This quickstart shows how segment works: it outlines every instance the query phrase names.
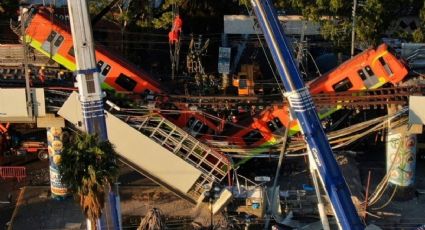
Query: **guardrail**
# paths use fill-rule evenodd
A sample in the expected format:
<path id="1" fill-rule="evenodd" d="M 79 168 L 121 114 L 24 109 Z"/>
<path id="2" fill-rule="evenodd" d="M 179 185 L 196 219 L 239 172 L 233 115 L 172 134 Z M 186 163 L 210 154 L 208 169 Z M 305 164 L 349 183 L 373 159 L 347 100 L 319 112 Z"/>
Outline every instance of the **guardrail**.
<path id="1" fill-rule="evenodd" d="M 22 166 L 4 166 L 0 167 L 0 177 L 1 179 L 16 178 L 18 181 L 19 182 L 26 178 L 27 177 L 26 172 L 26 167 Z"/>

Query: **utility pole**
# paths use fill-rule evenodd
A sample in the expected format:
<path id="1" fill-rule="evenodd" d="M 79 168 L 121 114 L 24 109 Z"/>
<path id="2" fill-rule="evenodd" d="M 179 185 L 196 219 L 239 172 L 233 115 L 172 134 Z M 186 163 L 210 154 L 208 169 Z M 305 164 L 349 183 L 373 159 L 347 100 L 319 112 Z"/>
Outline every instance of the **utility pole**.
<path id="1" fill-rule="evenodd" d="M 266 215 L 266 219 L 264 228 L 265 230 L 269 229 L 270 219 L 272 215 L 273 217 L 273 212 L 276 205 L 275 206 L 274 199 L 276 194 L 276 188 L 279 178 L 280 172 L 284 157 L 286 149 L 289 130 L 290 129 L 285 129 L 283 138 L 282 142 L 282 146 L 279 157 L 278 164 L 275 174 L 274 181 L 273 180 L 272 190 L 271 194 L 270 203 L 267 204 Z M 289 127 L 290 122 L 288 122 L 286 127 Z M 329 229 L 324 229 L 327 230 Z"/>
<path id="2" fill-rule="evenodd" d="M 352 26 L 351 43 L 351 59 L 354 56 L 355 36 L 356 17 L 357 0 L 353 0 L 352 17 Z"/>
<path id="3" fill-rule="evenodd" d="M 33 112 L 32 99 L 31 93 L 30 78 L 28 64 L 29 60 L 28 59 L 28 50 L 26 38 L 25 26 L 25 22 L 26 14 L 23 12 L 25 8 L 22 6 L 20 6 L 20 13 L 21 33 L 22 37 L 23 53 L 23 61 L 24 67 L 23 65 L 25 76 L 26 93 L 27 103 L 27 111 L 28 117 L 32 117 L 33 116 Z"/>
<path id="4" fill-rule="evenodd" d="M 108 138 L 103 103 L 102 99 L 103 95 L 101 89 L 95 54 L 92 30 L 87 2 L 86 0 L 68 0 L 68 8 L 70 19 L 71 29 L 73 41 L 73 46 L 75 51 L 77 82 L 79 93 L 79 97 L 82 107 L 84 124 L 87 133 L 92 134 L 97 134 L 101 140 L 106 141 Z M 117 197 L 110 187 L 108 199 L 112 215 L 111 219 L 113 224 L 112 229 L 120 229 L 119 222 L 119 215 L 116 202 Z M 98 224 L 98 228 L 102 230 L 105 226 Z M 90 225 L 87 226 L 89 229 Z"/>
<path id="5" fill-rule="evenodd" d="M 317 203 L 319 215 L 322 224 L 323 230 L 330 230 L 330 227 L 328 219 L 326 214 L 325 207 L 324 203 L 321 196 L 319 185 L 317 179 L 318 175 L 317 168 L 311 153 L 309 153 L 309 166 L 312 179 L 315 190 L 318 203 L 318 205 Z"/>
<path id="6" fill-rule="evenodd" d="M 305 30 L 307 25 L 307 21 L 302 20 L 302 26 L 301 30 L 300 39 L 298 46 L 297 58 L 297 62 L 298 68 L 300 68 L 303 60 L 304 52 L 304 46 L 305 34 Z"/>

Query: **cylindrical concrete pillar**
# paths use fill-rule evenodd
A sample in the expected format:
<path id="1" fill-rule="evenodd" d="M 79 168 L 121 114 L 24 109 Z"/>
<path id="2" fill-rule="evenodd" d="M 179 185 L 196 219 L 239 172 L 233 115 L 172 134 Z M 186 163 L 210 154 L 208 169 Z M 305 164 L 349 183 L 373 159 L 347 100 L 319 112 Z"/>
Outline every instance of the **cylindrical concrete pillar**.
<path id="1" fill-rule="evenodd" d="M 58 166 L 61 162 L 61 156 L 63 148 L 63 137 L 62 128 L 55 127 L 47 128 L 47 137 L 48 143 L 49 161 L 50 177 L 51 193 L 52 197 L 58 199 L 64 199 L 68 195 L 68 191 L 67 186 L 62 183 L 60 177 Z"/>
<path id="2" fill-rule="evenodd" d="M 392 130 L 388 133 L 387 137 L 386 156 L 386 166 L 389 177 L 388 181 L 392 187 L 397 186 L 397 192 L 396 198 L 403 199 L 408 199 L 412 198 L 414 189 L 415 181 L 416 153 L 416 145 L 417 141 L 416 136 L 417 135 L 406 132 L 407 127 L 404 129 Z"/>

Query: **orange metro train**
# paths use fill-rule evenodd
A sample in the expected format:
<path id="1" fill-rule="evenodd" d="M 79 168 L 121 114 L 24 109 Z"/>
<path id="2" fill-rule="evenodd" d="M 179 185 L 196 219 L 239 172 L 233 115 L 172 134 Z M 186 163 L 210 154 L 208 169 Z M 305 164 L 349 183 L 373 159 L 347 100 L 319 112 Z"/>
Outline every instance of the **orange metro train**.
<path id="1" fill-rule="evenodd" d="M 397 84 L 403 80 L 407 75 L 408 71 L 404 63 L 388 51 L 388 45 L 382 44 L 376 49 L 371 48 L 366 50 L 340 65 L 331 71 L 306 84 L 312 94 L 318 94 L 328 92 L 333 92 L 354 91 L 378 88 L 387 83 Z M 226 133 L 228 143 L 233 145 L 253 147 L 249 154 L 255 154 L 263 152 L 278 141 L 275 135 L 280 134 L 289 126 L 289 135 L 292 135 L 300 131 L 297 120 L 290 121 L 289 107 L 285 106 L 274 106 L 264 111 L 250 123 L 248 127 L 235 129 L 230 133 Z M 319 117 L 322 118 L 328 116 L 340 108 L 336 107 L 323 111 L 319 111 Z"/>
<path id="2" fill-rule="evenodd" d="M 49 10 L 40 6 L 39 8 L 31 8 L 25 18 L 26 32 L 26 41 L 34 48 L 70 70 L 75 72 L 76 68 L 72 38 L 69 27 L 55 17 L 52 21 Z M 147 73 L 138 69 L 117 55 L 107 51 L 104 47 L 97 45 L 95 48 L 95 54 L 99 71 L 102 87 L 120 92 L 125 91 L 133 92 L 139 94 L 167 95 L 167 90 L 157 80 L 153 78 Z M 169 119 L 179 127 L 186 127 L 191 133 L 196 134 L 207 131 L 211 132 L 218 131 L 218 126 L 210 119 L 199 113 L 191 111 L 179 105 L 167 104 L 165 98 L 161 105 L 175 111 L 168 114 L 161 114 Z"/>

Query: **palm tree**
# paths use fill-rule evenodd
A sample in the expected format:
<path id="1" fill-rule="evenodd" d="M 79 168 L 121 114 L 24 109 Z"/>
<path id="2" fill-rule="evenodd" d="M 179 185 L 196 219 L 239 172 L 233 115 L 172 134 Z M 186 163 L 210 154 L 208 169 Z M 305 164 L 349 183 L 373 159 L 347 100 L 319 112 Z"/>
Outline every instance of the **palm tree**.
<path id="1" fill-rule="evenodd" d="M 118 173 L 118 167 L 116 161 L 116 153 L 112 144 L 108 141 L 101 141 L 97 135 L 92 135 L 85 133 L 74 133 L 65 144 L 61 157 L 59 167 L 62 183 L 69 185 L 69 190 L 73 193 L 75 198 L 79 201 L 85 216 L 90 220 L 92 229 L 96 229 L 96 222 L 101 216 L 105 200 L 105 187 L 115 180 Z"/>

